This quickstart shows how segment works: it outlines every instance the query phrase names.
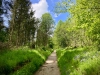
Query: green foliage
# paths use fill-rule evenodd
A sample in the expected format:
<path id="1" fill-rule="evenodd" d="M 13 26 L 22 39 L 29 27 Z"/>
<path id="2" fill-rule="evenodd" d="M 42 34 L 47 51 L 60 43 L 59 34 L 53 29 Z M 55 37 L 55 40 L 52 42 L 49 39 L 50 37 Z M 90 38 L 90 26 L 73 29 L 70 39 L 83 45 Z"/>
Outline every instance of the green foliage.
<path id="1" fill-rule="evenodd" d="M 9 37 L 9 41 L 11 44 L 12 45 L 17 46 L 21 46 L 32 43 L 34 42 L 34 38 L 36 29 L 36 26 L 39 21 L 34 17 L 34 13 L 36 12 L 32 11 L 31 4 L 30 0 L 15 0 L 13 6 L 11 18 L 9 29 L 9 33 L 10 33 Z"/>
<path id="2" fill-rule="evenodd" d="M 100 8 L 99 8 L 100 7 L 99 0 L 91 0 L 91 1 L 87 1 L 87 0 L 76 0 L 76 1 L 73 1 L 73 0 L 68 0 L 68 1 L 62 0 L 61 2 L 58 2 L 58 4 L 55 6 L 58 7 L 58 9 L 61 9 L 59 10 L 60 11 L 59 13 L 62 13 L 62 11 L 69 12 L 71 16 L 70 16 L 70 20 L 69 19 L 66 22 L 68 22 L 68 24 L 66 24 L 67 26 L 64 26 L 64 24 L 62 24 L 66 29 L 63 28 L 58 26 L 57 26 L 56 30 L 57 32 L 56 32 L 56 35 L 59 35 L 59 34 L 62 35 L 63 37 L 67 35 L 66 39 L 64 40 L 64 38 L 62 38 L 62 39 L 60 38 L 56 40 L 59 40 L 58 42 L 62 42 L 63 39 L 64 41 L 67 40 L 67 43 L 69 43 L 69 46 L 72 46 L 73 47 L 76 46 L 76 47 L 80 47 L 80 46 L 93 46 L 99 49 L 98 50 L 100 49 L 100 39 L 99 38 L 100 38 L 100 18 L 99 17 L 100 16 L 100 13 L 99 13 L 100 12 Z M 60 33 L 64 33 L 65 32 L 65 34 L 64 35 Z M 62 32 L 60 32 L 60 30 L 59 29 L 61 29 Z M 59 38 L 56 36 L 56 38 Z M 62 43 L 65 44 L 65 42 Z M 68 10 L 66 10 L 67 8 Z M 62 31 L 62 29 L 64 30 Z M 59 39 L 61 39 L 60 41 Z M 66 30 L 68 30 L 66 31 Z M 59 27 L 59 28 L 58 27 Z M 59 44 L 58 45 L 59 45 Z"/>
<path id="3" fill-rule="evenodd" d="M 42 15 L 41 20 L 42 20 L 39 27 L 37 31 L 37 42 L 36 40 L 37 44 L 38 47 L 44 46 L 42 47 L 47 47 L 49 43 L 49 39 L 52 38 L 50 36 L 52 35 L 53 31 L 54 20 L 53 19 L 51 15 L 49 14 L 51 13 L 46 13 Z M 41 38 L 41 39 L 40 40 L 40 38 Z"/>
<path id="4" fill-rule="evenodd" d="M 5 21 L 4 20 L 5 16 L 7 19 L 9 17 L 9 13 L 12 6 L 12 0 L 0 0 L 0 42 L 3 42 L 8 41 L 8 29 L 9 28 L 5 27 L 4 23 Z"/>
<path id="5" fill-rule="evenodd" d="M 48 48 L 53 49 L 54 48 L 54 44 L 52 39 L 50 39 L 48 44 Z"/>
<path id="6" fill-rule="evenodd" d="M 89 52 L 88 48 L 77 48 L 75 49 L 67 49 L 59 50 L 57 51 L 58 61 L 58 66 L 60 67 L 61 75 L 68 75 L 66 74 L 71 75 L 95 75 L 99 74 L 100 70 L 99 72 L 100 66 L 100 59 L 99 61 L 100 56 L 100 52 L 98 51 L 92 51 L 90 50 Z"/>
<path id="7" fill-rule="evenodd" d="M 1 75 L 4 74 L 19 75 L 32 75 L 32 73 L 34 73 L 44 62 L 48 56 L 51 52 L 49 51 L 44 51 L 38 50 L 40 51 L 34 50 L 33 50 L 22 48 L 24 49 L 20 48 L 16 50 L 7 51 L 6 53 L 4 52 L 5 53 L 1 53 L 0 58 L 0 73 Z"/>
<path id="8" fill-rule="evenodd" d="M 74 5 L 75 1 L 76 0 L 62 0 L 56 3 L 54 11 L 58 14 L 63 13 L 64 13 L 68 12 L 70 8 Z"/>
<path id="9" fill-rule="evenodd" d="M 56 46 L 57 45 L 59 47 L 64 47 L 62 48 L 69 46 L 70 44 L 69 40 L 70 41 L 69 35 L 70 37 L 68 29 L 69 25 L 69 22 L 67 21 L 65 22 L 59 21 L 56 28 L 54 32 L 54 36 L 53 40 Z"/>
<path id="10" fill-rule="evenodd" d="M 0 30 L 0 42 L 4 42 L 7 41 L 7 32 L 2 30 Z"/>

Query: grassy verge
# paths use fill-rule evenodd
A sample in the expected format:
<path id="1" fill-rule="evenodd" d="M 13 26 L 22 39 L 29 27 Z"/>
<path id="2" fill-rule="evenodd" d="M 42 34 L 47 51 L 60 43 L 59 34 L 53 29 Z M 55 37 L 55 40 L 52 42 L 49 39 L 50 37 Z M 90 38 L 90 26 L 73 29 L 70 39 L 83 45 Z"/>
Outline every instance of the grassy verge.
<path id="1" fill-rule="evenodd" d="M 91 51 L 86 48 L 76 48 L 78 49 L 74 49 L 70 50 L 71 49 L 65 50 L 59 50 L 57 51 L 58 61 L 58 65 L 60 69 L 61 73 L 61 75 L 100 75 L 100 69 L 99 71 L 100 67 L 100 52 L 98 51 Z"/>
<path id="2" fill-rule="evenodd" d="M 10 75 L 8 74 L 13 75 L 33 75 L 34 72 L 43 64 L 46 59 L 50 54 L 52 52 L 48 51 L 44 51 L 38 50 L 39 51 L 35 50 L 31 50 L 27 49 L 28 50 L 23 49 L 25 50 L 19 49 L 18 50 L 14 50 L 8 51 L 5 53 L 0 54 L 0 75 Z"/>

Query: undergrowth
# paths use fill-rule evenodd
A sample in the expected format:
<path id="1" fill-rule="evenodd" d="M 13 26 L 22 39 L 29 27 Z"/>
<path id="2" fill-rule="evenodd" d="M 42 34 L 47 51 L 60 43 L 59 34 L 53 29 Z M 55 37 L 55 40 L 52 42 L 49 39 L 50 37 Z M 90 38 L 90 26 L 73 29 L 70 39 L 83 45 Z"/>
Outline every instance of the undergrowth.
<path id="1" fill-rule="evenodd" d="M 69 49 L 65 50 L 67 49 L 59 50 L 57 51 L 58 61 L 58 65 L 60 69 L 61 73 L 61 75 L 100 75 L 100 69 L 99 71 L 100 67 L 100 52 L 98 51 L 92 51 L 87 49 L 89 48 L 78 48 L 74 49 Z"/>
<path id="2" fill-rule="evenodd" d="M 20 47 L 20 49 L 8 51 L 4 53 L 0 54 L 0 75 L 33 75 L 34 72 L 44 63 L 46 59 L 50 54 L 52 52 L 48 51 L 36 50 L 25 49 L 21 49 Z"/>

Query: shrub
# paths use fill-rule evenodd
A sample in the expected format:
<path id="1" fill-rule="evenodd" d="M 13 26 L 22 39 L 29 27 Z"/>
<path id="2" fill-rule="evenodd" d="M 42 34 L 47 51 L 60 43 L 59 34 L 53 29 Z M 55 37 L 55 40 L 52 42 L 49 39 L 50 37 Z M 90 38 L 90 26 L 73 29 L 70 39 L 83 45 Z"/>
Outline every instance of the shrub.
<path id="1" fill-rule="evenodd" d="M 10 47 L 9 43 L 6 43 L 0 42 L 0 51 L 3 50 L 9 49 Z"/>
<path id="2" fill-rule="evenodd" d="M 23 75 L 27 74 L 25 75 L 32 75 L 30 74 L 32 73 L 36 71 L 44 62 L 48 56 L 51 52 L 49 51 L 44 51 L 40 50 L 42 51 L 38 50 L 40 51 L 36 50 L 23 50 L 24 48 L 23 49 L 19 48 L 18 50 L 14 50 L 8 51 L 7 52 L 0 55 L 0 73 L 1 75 L 5 75 L 12 74 L 13 75 L 13 71 L 14 73 L 14 75 Z M 25 73 L 26 74 L 22 74 L 24 73 L 23 72 Z M 31 73 L 29 74 L 27 73 Z"/>
<path id="3" fill-rule="evenodd" d="M 57 51 L 58 61 L 58 65 L 60 69 L 61 73 L 61 75 L 99 75 L 100 73 L 99 68 L 100 70 L 100 59 L 99 61 L 100 56 L 100 52 L 98 51 L 92 51 L 87 49 L 89 48 L 75 48 L 77 49 L 68 50 L 64 49 L 66 50 L 59 50 Z"/>

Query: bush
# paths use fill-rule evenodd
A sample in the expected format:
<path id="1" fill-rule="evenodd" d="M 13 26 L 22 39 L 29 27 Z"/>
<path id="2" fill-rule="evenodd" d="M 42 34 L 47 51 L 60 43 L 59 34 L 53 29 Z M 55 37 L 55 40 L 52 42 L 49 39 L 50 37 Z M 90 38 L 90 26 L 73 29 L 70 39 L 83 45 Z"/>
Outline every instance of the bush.
<path id="1" fill-rule="evenodd" d="M 6 75 L 10 74 L 13 75 L 31 75 L 31 73 L 34 73 L 44 62 L 48 56 L 48 54 L 49 56 L 51 52 L 49 51 L 44 51 L 40 50 L 42 51 L 38 50 L 40 51 L 34 50 L 23 50 L 24 48 L 23 49 L 19 48 L 18 50 L 7 51 L 7 52 L 0 55 L 0 74 L 2 75 Z"/>
<path id="2" fill-rule="evenodd" d="M 89 48 L 76 48 L 78 49 L 74 48 L 76 49 L 72 49 L 66 50 L 67 49 L 63 50 L 59 50 L 57 51 L 58 61 L 58 65 L 60 69 L 61 73 L 61 75 L 99 75 L 100 73 L 99 68 L 100 70 L 100 59 L 99 61 L 100 57 L 100 52 L 98 51 L 91 51 L 87 49 Z"/>
<path id="3" fill-rule="evenodd" d="M 10 48 L 10 47 L 9 43 L 6 43 L 0 42 L 0 50 L 5 50 Z"/>

